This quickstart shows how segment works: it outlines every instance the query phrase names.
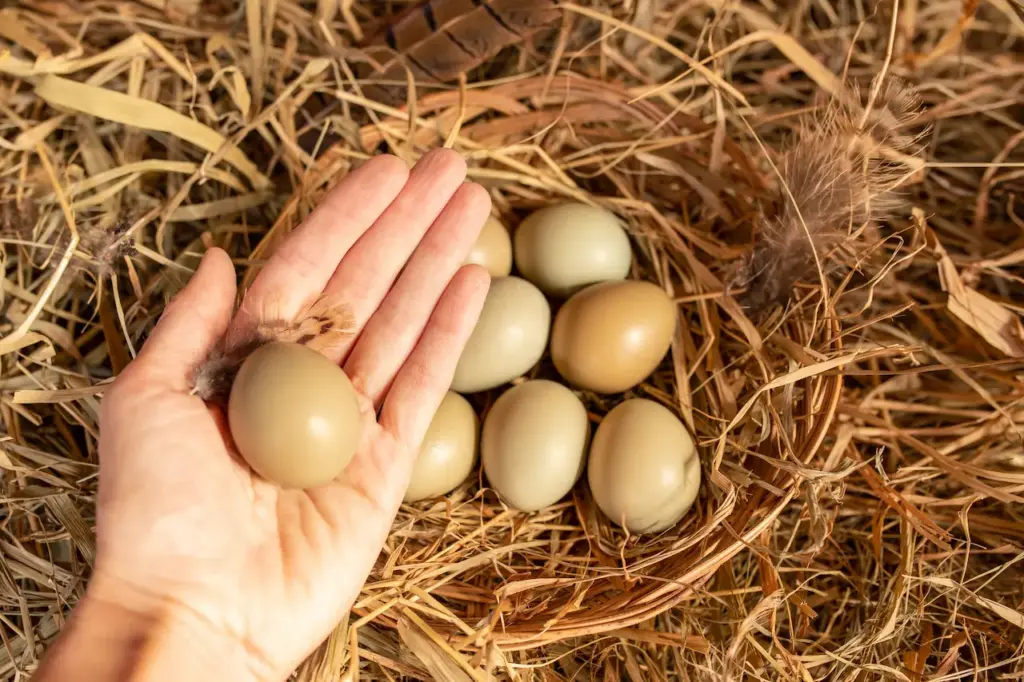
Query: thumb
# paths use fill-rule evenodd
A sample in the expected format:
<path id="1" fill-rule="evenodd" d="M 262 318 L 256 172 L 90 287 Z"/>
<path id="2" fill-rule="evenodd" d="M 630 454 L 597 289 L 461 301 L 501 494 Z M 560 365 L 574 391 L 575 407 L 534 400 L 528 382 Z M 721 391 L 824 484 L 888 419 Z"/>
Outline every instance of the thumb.
<path id="1" fill-rule="evenodd" d="M 174 389 L 187 390 L 190 372 L 202 361 L 225 332 L 233 314 L 236 291 L 234 267 L 227 253 L 218 248 L 212 248 L 205 254 L 198 269 L 184 288 L 167 304 L 161 317 L 137 357 L 138 370 L 150 377 L 167 381 Z"/>

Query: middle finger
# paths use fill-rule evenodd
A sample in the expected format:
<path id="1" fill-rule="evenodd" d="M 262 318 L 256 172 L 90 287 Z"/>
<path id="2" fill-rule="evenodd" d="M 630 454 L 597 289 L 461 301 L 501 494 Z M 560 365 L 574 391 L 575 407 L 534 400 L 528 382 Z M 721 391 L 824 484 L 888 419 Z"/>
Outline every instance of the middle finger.
<path id="1" fill-rule="evenodd" d="M 464 184 L 457 192 L 418 246 L 392 289 L 367 324 L 344 364 L 345 372 L 375 404 L 379 405 L 391 382 L 415 347 L 437 304 L 452 278 L 464 262 L 487 217 L 491 202 L 486 190 L 475 184 Z"/>
<path id="2" fill-rule="evenodd" d="M 349 251 L 326 286 L 324 293 L 329 298 L 347 302 L 353 315 L 356 329 L 362 329 L 377 309 L 418 244 L 465 179 L 467 165 L 460 155 L 448 149 L 438 149 L 428 153 L 415 165 L 403 190 L 376 222 Z M 332 348 L 332 359 L 341 362 L 358 337 Z"/>

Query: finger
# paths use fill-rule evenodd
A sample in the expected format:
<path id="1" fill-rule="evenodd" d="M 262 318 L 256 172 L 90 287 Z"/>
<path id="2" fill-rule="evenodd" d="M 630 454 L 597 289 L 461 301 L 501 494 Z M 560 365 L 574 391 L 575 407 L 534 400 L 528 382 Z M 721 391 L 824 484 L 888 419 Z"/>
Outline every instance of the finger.
<path id="1" fill-rule="evenodd" d="M 346 362 L 345 370 L 360 389 L 378 408 L 390 383 L 409 356 L 421 335 L 437 303 L 451 279 L 464 262 L 489 213 L 490 197 L 481 186 L 473 184 L 463 184 L 427 233 L 381 305 L 367 323 Z"/>
<path id="2" fill-rule="evenodd" d="M 395 156 L 381 155 L 372 158 L 349 174 L 326 195 L 306 220 L 287 237 L 254 280 L 232 327 L 233 332 L 251 328 L 259 316 L 269 313 L 276 317 L 290 319 L 300 312 L 302 308 L 322 292 L 346 253 L 399 195 L 409 176 L 407 164 Z"/>
<path id="3" fill-rule="evenodd" d="M 479 317 L 490 283 L 487 271 L 475 264 L 462 267 L 451 281 L 436 307 L 417 345 L 399 372 L 385 398 L 380 417 L 381 426 L 392 433 L 415 453 L 419 447 L 432 419 L 451 383 L 459 357 Z"/>
<path id="4" fill-rule="evenodd" d="M 326 287 L 325 293 L 333 298 L 347 302 L 351 308 L 357 330 L 361 329 L 378 307 L 419 242 L 465 179 L 466 165 L 460 154 L 447 149 L 440 149 L 427 153 L 412 170 L 405 188 L 374 225 L 351 249 Z M 337 350 L 335 359 L 341 361 L 355 342 L 353 338 Z"/>
<path id="5" fill-rule="evenodd" d="M 202 361 L 225 332 L 231 319 L 236 292 L 235 271 L 230 257 L 221 249 L 213 248 L 206 253 L 197 270 L 183 290 L 177 294 L 165 308 L 163 314 L 142 348 L 134 364 L 145 371 L 147 377 L 166 380 L 175 390 L 184 390 L 188 387 L 189 376 L 197 364 Z"/>

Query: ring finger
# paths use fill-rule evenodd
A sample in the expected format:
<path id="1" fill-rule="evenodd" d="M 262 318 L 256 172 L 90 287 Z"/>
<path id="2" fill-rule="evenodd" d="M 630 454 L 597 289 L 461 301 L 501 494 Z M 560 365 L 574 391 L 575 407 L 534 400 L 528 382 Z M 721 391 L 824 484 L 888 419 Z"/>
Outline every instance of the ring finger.
<path id="1" fill-rule="evenodd" d="M 406 361 L 420 337 L 434 309 L 452 278 L 464 262 L 489 212 L 491 198 L 481 186 L 465 183 L 457 192 L 422 240 L 397 281 L 376 312 L 367 323 L 345 363 L 345 370 L 363 393 L 378 407 L 396 374 Z"/>
<path id="2" fill-rule="evenodd" d="M 404 189 L 374 224 L 349 251 L 323 290 L 328 297 L 348 303 L 353 314 L 356 329 L 362 329 L 378 308 L 418 244 L 465 179 L 466 165 L 460 154 L 447 149 L 430 151 L 414 166 Z M 357 340 L 356 336 L 340 344 L 331 351 L 332 359 L 342 362 Z"/>

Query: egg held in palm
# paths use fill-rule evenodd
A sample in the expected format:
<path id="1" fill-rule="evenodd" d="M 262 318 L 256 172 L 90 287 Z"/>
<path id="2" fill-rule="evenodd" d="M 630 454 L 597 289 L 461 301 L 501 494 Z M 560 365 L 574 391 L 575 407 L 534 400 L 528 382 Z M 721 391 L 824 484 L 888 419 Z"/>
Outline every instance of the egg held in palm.
<path id="1" fill-rule="evenodd" d="M 624 279 L 629 273 L 632 261 L 632 251 L 628 236 L 618 218 L 607 210 L 579 202 L 567 202 L 544 207 L 530 214 L 518 227 L 513 238 L 515 263 L 522 275 L 540 288 L 546 295 L 565 298 L 586 285 L 599 282 Z"/>
<path id="2" fill-rule="evenodd" d="M 697 496 L 701 480 L 700 462 L 692 439 L 682 422 L 667 407 L 647 399 L 630 399 L 619 404 L 606 415 L 597 428 L 590 448 L 587 471 L 588 483 L 597 506 L 614 523 L 634 533 L 656 533 L 666 530 L 678 522 L 692 506 Z"/>
<path id="3" fill-rule="evenodd" d="M 563 385 L 547 380 L 531 380 L 510 388 L 497 399 L 485 417 L 481 438 L 481 458 L 487 481 L 507 505 L 523 511 L 534 511 L 556 503 L 572 489 L 583 470 L 590 429 L 587 411 L 577 396 Z"/>
<path id="4" fill-rule="evenodd" d="M 286 488 L 311 488 L 327 484 L 342 473 L 355 454 L 362 438 L 364 423 L 357 394 L 348 377 L 338 365 L 320 353 L 301 344 L 273 342 L 258 348 L 242 363 L 232 385 L 228 402 L 228 417 L 231 434 L 240 454 L 254 471 L 267 480 Z"/>
<path id="5" fill-rule="evenodd" d="M 551 318 L 550 307 L 544 296 L 534 285 L 519 277 L 505 277 L 492 280 L 478 321 L 460 356 L 450 388 L 460 393 L 473 393 L 497 387 L 526 373 L 541 359 L 547 344 Z"/>
<path id="6" fill-rule="evenodd" d="M 658 286 L 644 281 L 626 280 L 592 285 L 573 295 L 559 310 L 555 317 L 551 335 L 551 358 L 558 372 L 572 385 L 598 393 L 607 394 L 625 391 L 641 383 L 656 369 L 670 348 L 676 324 L 676 307 L 670 297 Z"/>
<path id="7" fill-rule="evenodd" d="M 449 391 L 445 396 L 434 416 L 422 443 L 419 452 L 404 499 L 407 503 L 440 496 L 448 493 L 465 480 L 475 465 L 478 451 L 479 419 L 469 402 L 459 394 Z"/>

